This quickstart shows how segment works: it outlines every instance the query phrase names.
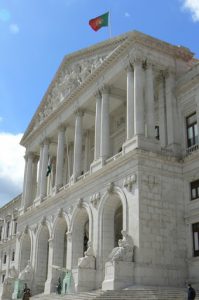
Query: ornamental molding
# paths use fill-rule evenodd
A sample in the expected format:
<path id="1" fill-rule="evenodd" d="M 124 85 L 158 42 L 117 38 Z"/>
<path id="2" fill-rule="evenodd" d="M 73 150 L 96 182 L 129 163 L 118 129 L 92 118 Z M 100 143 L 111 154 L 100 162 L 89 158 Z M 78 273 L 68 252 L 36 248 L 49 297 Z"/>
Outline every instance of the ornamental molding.
<path id="1" fill-rule="evenodd" d="M 125 178 L 123 184 L 123 185 L 129 192 L 132 191 L 133 185 L 135 185 L 137 181 L 137 177 L 136 173 L 131 175 L 130 175 Z"/>
<path id="2" fill-rule="evenodd" d="M 83 198 L 81 198 L 78 200 L 77 207 L 77 208 L 82 209 L 83 207 Z"/>
<path id="3" fill-rule="evenodd" d="M 143 176 L 142 180 L 145 185 L 151 190 L 153 190 L 155 186 L 157 186 L 159 184 L 158 179 L 158 177 L 154 175 L 147 175 Z"/>
<path id="4" fill-rule="evenodd" d="M 111 194 L 114 192 L 114 186 L 115 186 L 114 182 L 110 182 L 107 186 L 107 191 L 110 195 Z"/>
<path id="5" fill-rule="evenodd" d="M 57 216 L 60 218 L 64 217 L 63 216 L 63 211 L 64 213 L 63 208 L 59 208 L 57 211 Z"/>
<path id="6" fill-rule="evenodd" d="M 94 193 L 90 198 L 90 201 L 93 206 L 93 207 L 98 208 L 98 207 L 100 200 L 101 197 L 100 192 L 98 192 Z"/>

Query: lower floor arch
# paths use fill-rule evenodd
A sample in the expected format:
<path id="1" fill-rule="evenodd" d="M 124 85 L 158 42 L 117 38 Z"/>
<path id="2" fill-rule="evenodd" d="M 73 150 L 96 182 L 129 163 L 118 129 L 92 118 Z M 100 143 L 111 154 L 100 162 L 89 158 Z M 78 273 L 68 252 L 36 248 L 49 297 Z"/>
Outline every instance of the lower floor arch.
<path id="1" fill-rule="evenodd" d="M 39 293 L 45 292 L 44 291 L 44 289 L 45 283 L 47 279 L 49 255 L 49 236 L 50 238 L 48 227 L 45 225 L 43 225 L 39 233 L 37 242 L 36 257 L 36 266 L 35 270 L 34 283 L 35 287 L 33 288 Z"/>

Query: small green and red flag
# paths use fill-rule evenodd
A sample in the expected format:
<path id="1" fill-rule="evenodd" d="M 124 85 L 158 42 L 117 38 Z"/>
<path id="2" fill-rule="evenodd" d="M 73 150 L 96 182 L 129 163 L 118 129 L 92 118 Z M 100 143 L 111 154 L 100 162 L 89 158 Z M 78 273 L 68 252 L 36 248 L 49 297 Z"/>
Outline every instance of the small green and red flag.
<path id="1" fill-rule="evenodd" d="M 89 24 L 94 31 L 98 31 L 101 27 L 108 26 L 109 12 L 106 13 L 97 17 L 93 19 L 89 20 Z"/>

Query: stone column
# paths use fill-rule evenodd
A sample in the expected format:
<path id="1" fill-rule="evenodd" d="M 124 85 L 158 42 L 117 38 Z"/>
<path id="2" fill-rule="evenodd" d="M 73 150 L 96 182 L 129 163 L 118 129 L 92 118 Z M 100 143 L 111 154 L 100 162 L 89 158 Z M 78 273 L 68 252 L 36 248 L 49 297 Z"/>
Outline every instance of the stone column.
<path id="1" fill-rule="evenodd" d="M 102 97 L 101 116 L 101 131 L 100 136 L 101 134 L 100 141 L 100 155 L 103 161 L 104 161 L 109 157 L 110 153 L 110 131 L 109 104 L 109 88 L 105 86 L 101 91 L 102 93 Z"/>
<path id="2" fill-rule="evenodd" d="M 22 199 L 21 208 L 24 208 L 25 202 L 25 195 L 26 181 L 27 167 L 27 163 L 28 159 L 27 161 L 27 155 L 24 156 L 25 161 L 24 176 L 23 184 L 23 188 Z"/>
<path id="3" fill-rule="evenodd" d="M 163 149 L 166 146 L 167 142 L 167 138 L 166 119 L 166 110 L 165 91 L 165 75 L 163 72 L 160 74 L 159 81 L 158 97 L 159 99 L 159 126 L 160 144 Z"/>
<path id="4" fill-rule="evenodd" d="M 46 175 L 48 163 L 49 155 L 49 141 L 47 138 L 44 142 L 43 148 L 42 161 L 41 176 L 40 197 L 42 200 L 45 196 L 46 198 L 47 188 L 47 179 Z"/>
<path id="5" fill-rule="evenodd" d="M 63 172 L 64 160 L 64 156 L 65 138 L 65 128 L 64 126 L 60 126 L 59 128 L 58 137 L 57 155 L 56 171 L 55 184 L 56 190 L 58 190 L 61 186 L 63 186 Z"/>
<path id="6" fill-rule="evenodd" d="M 99 159 L 100 155 L 100 139 L 101 133 L 100 135 L 101 127 L 101 95 L 99 91 L 95 96 L 96 96 L 96 108 L 95 125 L 95 143 L 94 156 L 94 160 L 95 160 Z"/>
<path id="7" fill-rule="evenodd" d="M 68 146 L 68 181 L 69 181 L 71 176 L 73 172 L 73 168 L 74 154 L 74 144 L 72 141 Z"/>
<path id="8" fill-rule="evenodd" d="M 127 68 L 127 140 L 132 138 L 134 135 L 134 75 L 133 70 L 131 65 L 130 64 Z"/>
<path id="9" fill-rule="evenodd" d="M 73 179 L 74 181 L 78 178 L 77 177 L 81 175 L 82 167 L 82 149 L 83 131 L 83 112 L 81 111 L 77 111 L 76 113 L 75 132 L 74 150 L 74 154 L 73 171 Z"/>
<path id="10" fill-rule="evenodd" d="M 169 72 L 166 77 L 165 87 L 166 91 L 166 110 L 167 126 L 167 130 L 168 146 L 169 146 L 173 144 L 179 144 L 179 137 L 177 133 L 178 128 L 179 124 L 177 116 L 177 106 L 176 99 L 173 92 L 174 92 L 175 80 L 175 76 L 173 72 L 169 71 Z"/>
<path id="11" fill-rule="evenodd" d="M 40 145 L 40 149 L 39 162 L 39 169 L 38 176 L 37 189 L 37 193 L 36 197 L 39 197 L 40 195 L 41 180 L 42 166 L 43 150 L 44 146 L 42 142 Z"/>
<path id="12" fill-rule="evenodd" d="M 154 103 L 154 94 L 153 75 L 153 71 L 152 64 L 149 62 L 147 62 L 146 73 L 145 90 L 146 108 L 146 120 L 147 130 L 146 135 L 151 138 L 155 138 L 155 122 Z"/>
<path id="13" fill-rule="evenodd" d="M 37 176 L 38 162 L 39 158 L 36 154 L 33 159 L 32 177 L 32 202 L 35 199 L 37 191 Z"/>
<path id="14" fill-rule="evenodd" d="M 90 143 L 90 132 L 88 129 L 85 134 L 85 144 L 84 159 L 84 170 L 85 174 L 89 169 L 90 165 L 90 146 L 91 148 Z"/>
<path id="15" fill-rule="evenodd" d="M 135 105 L 134 112 L 134 125 L 135 135 L 144 135 L 144 108 L 143 89 L 143 73 L 142 62 L 138 57 L 134 62 L 134 101 Z"/>
<path id="16" fill-rule="evenodd" d="M 25 186 L 24 203 L 24 207 L 25 209 L 30 206 L 31 203 L 33 199 L 32 198 L 32 189 L 33 185 L 32 183 L 33 179 L 32 174 L 33 176 L 33 162 L 34 154 L 31 152 L 30 151 L 27 155 L 27 166 L 26 175 Z"/>

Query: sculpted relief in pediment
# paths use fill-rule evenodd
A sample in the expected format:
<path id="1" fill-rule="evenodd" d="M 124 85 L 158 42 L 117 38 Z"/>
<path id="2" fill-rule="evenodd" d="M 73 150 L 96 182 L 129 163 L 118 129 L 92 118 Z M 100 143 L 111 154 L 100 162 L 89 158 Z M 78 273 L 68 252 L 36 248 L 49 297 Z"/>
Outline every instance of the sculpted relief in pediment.
<path id="1" fill-rule="evenodd" d="M 105 58 L 105 54 L 104 56 L 97 56 L 87 59 L 83 59 L 76 62 L 72 64 L 67 64 L 63 68 L 58 75 L 56 82 L 52 87 L 45 97 L 45 104 L 43 108 L 39 112 L 35 124 L 34 128 L 38 126 L 57 106 L 73 92 L 76 88 L 82 84 L 89 75 L 93 73 L 93 71 L 101 65 Z"/>

